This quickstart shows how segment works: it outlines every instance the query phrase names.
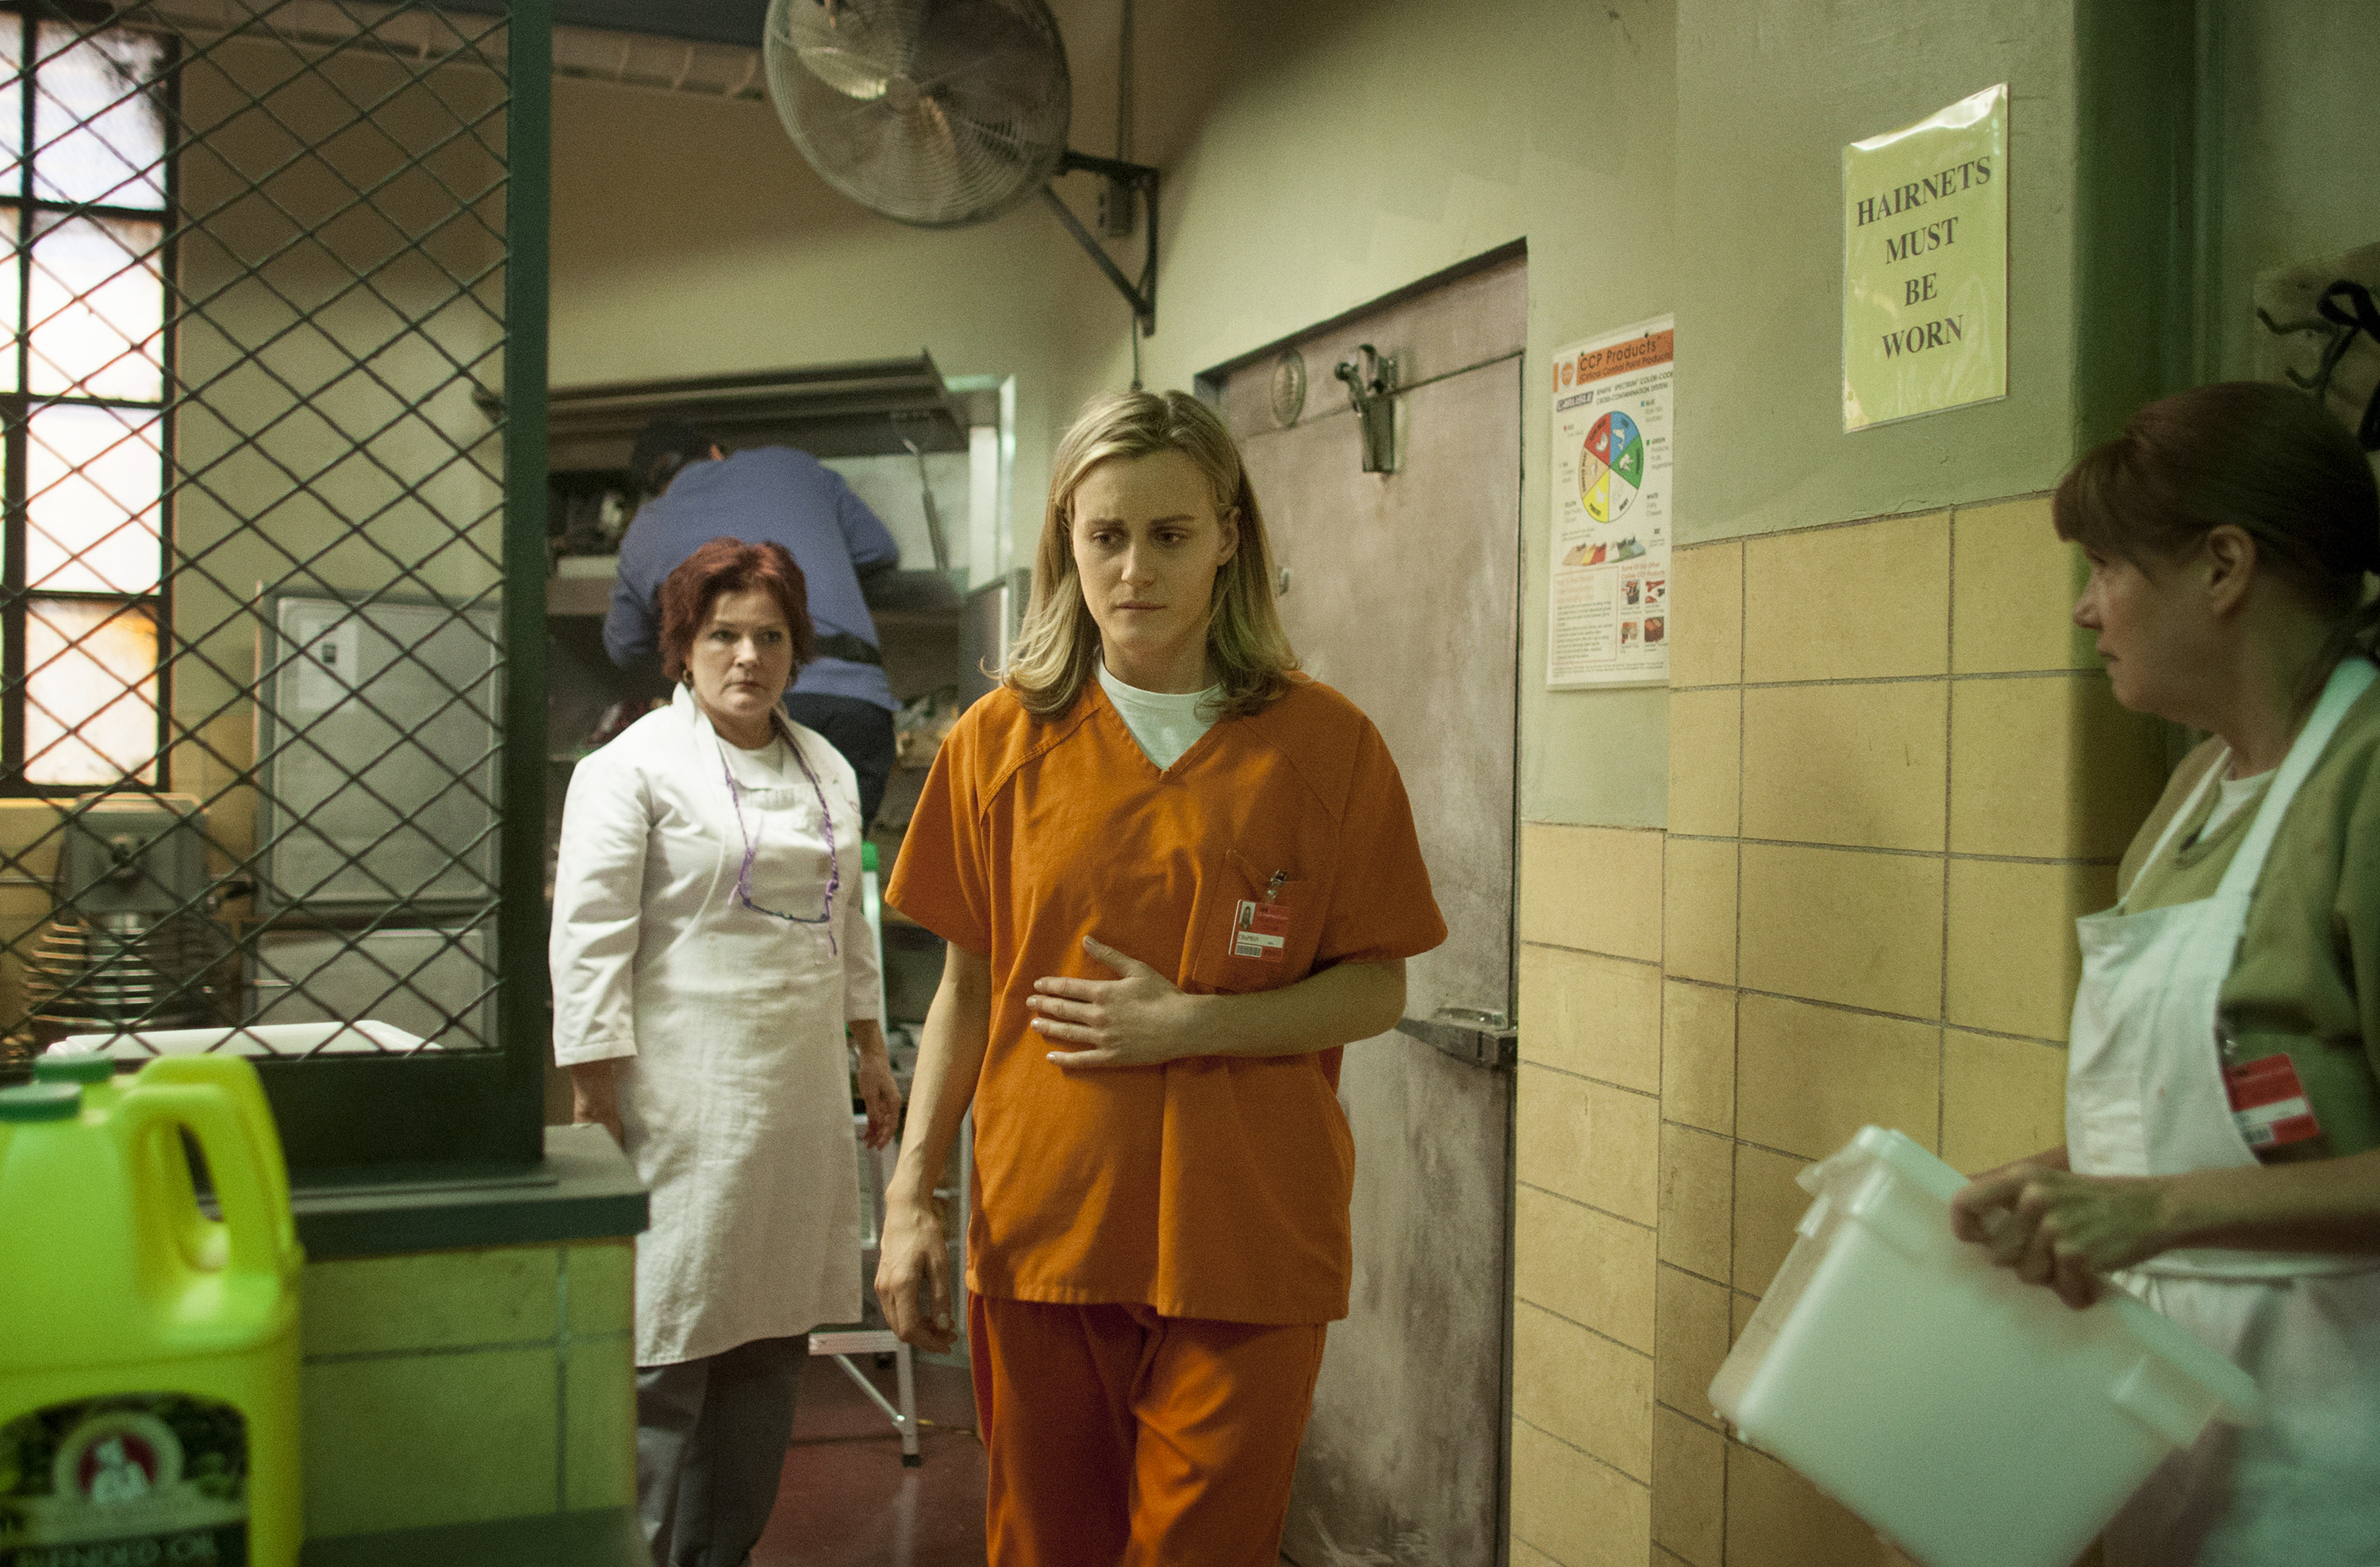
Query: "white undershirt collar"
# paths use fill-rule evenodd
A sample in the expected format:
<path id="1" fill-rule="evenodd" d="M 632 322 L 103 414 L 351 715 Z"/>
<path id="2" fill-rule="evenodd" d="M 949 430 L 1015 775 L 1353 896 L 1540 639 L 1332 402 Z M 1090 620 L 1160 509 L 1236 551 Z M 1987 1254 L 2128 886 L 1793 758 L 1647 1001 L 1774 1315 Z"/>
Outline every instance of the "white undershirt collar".
<path id="1" fill-rule="evenodd" d="M 2272 778 L 2274 769 L 2240 779 L 2222 777 L 2217 780 L 2217 796 L 2208 819 L 2197 835 L 2200 842 L 2211 836 L 2259 794 Z"/>
<path id="2" fill-rule="evenodd" d="M 1192 693 L 1152 693 L 1125 684 L 1109 671 L 1102 659 L 1099 672 L 1101 686 L 1145 755 L 1161 770 L 1169 768 L 1214 724 L 1213 705 L 1221 694 L 1220 685 Z"/>

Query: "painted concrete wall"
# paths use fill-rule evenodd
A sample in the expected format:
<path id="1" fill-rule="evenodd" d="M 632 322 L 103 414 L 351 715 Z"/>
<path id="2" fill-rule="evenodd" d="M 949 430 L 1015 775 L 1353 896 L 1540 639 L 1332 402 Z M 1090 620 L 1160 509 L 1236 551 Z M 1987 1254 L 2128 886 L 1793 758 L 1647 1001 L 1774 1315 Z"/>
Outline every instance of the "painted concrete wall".
<path id="1" fill-rule="evenodd" d="M 2223 172 L 2215 254 L 2207 259 L 2216 284 L 2204 319 L 2212 339 L 2205 360 L 2210 379 L 2253 375 L 2260 328 L 2254 322 L 2251 295 L 2257 273 L 2380 241 L 2380 106 L 2371 91 L 2371 67 L 2380 56 L 2380 9 L 2361 0 L 2253 0 L 2246 4 L 2208 4 L 2201 8 L 2216 107 L 2201 121 Z"/>
<path id="2" fill-rule="evenodd" d="M 1068 301 L 1058 264 L 1082 258 L 1038 202 L 983 226 L 950 232 L 918 231 L 868 213 L 832 190 L 805 164 L 767 103 L 704 101 L 561 79 L 555 82 L 552 376 L 553 385 L 777 369 L 931 353 L 944 375 L 1017 376 L 1017 492 L 1035 507 L 1052 432 L 1052 339 Z"/>
<path id="3" fill-rule="evenodd" d="M 1419 0 L 1285 8 L 1238 0 L 1140 7 L 1135 156 L 1165 168 L 1160 329 L 1143 346 L 1146 383 L 1186 387 L 1198 371 L 1520 237 L 1531 243 L 1531 353 L 1669 308 L 1672 28 L 1667 0 L 1581 7 L 1535 0 L 1449 19 Z M 1038 519 L 1049 446 L 1084 396 L 1132 379 L 1124 306 L 1046 212 L 1031 205 L 978 229 L 926 234 L 869 215 L 831 191 L 801 162 L 766 105 L 703 103 L 567 81 L 557 84 L 552 357 L 555 383 L 752 369 L 932 350 L 945 372 L 1018 376 L 1014 505 L 1021 552 Z M 1548 695 L 1531 680 L 1524 704 L 1523 813 L 1534 819 L 1658 823 L 1664 784 L 1662 692 Z M 1113 7 L 1080 1 L 1059 6 L 1075 73 L 1075 146 L 1113 151 Z M 1523 501 L 1533 580 L 1543 551 L 1544 489 L 1533 462 Z M 1533 437 L 1548 416 L 1534 380 L 1524 426 Z M 1091 182 L 1077 177 L 1066 188 L 1087 214 Z M 1137 239 L 1115 246 L 1126 267 L 1137 266 Z M 1544 661 L 1533 628 L 1524 667 Z"/>
<path id="4" fill-rule="evenodd" d="M 1863 516 L 1909 512 L 2051 486 L 2075 451 L 2077 428 L 2112 419 L 2147 395 L 2168 346 L 2093 336 L 2126 296 L 2156 291 L 2159 265 L 2203 273 L 2196 310 L 2158 324 L 2186 334 L 2193 312 L 2209 338 L 2197 357 L 2203 379 L 2254 373 L 2252 287 L 2258 272 L 2380 239 L 2380 120 L 2362 67 L 2380 54 L 2380 12 L 2352 0 L 2268 0 L 2198 7 L 2203 104 L 2193 131 L 2213 180 L 2204 238 L 2191 239 L 2191 123 L 2181 118 L 2158 146 L 2137 140 L 2156 129 L 2137 101 L 2186 95 L 2143 92 L 2169 43 L 2143 35 L 2180 12 L 2165 6 L 2111 5 L 2101 33 L 2068 1 L 1749 7 L 1725 0 L 1681 0 L 1677 181 L 1681 431 L 1678 496 L 1681 535 L 1695 542 Z M 1901 125 L 2000 79 L 2010 82 L 2010 395 L 1999 404 L 1845 435 L 1837 409 L 1841 264 L 1838 164 L 1820 151 Z M 2105 410 L 2080 407 L 2076 386 L 2112 355 L 2141 359 L 2140 393 Z M 2154 254 L 2153 210 L 2113 205 L 2141 191 L 2178 211 L 2176 246 L 2202 245 L 2201 256 Z M 2168 27 L 2183 71 L 2189 69 L 2187 30 Z"/>
<path id="5" fill-rule="evenodd" d="M 2070 458 L 2075 43 L 2068 0 L 1995 0 L 1971 5 L 1840 4 L 1823 7 L 1681 0 L 1678 140 L 1679 534 L 1690 543 L 2046 488 Z M 1844 434 L 1840 417 L 1841 243 L 1840 150 L 1845 143 L 1909 124 L 2001 80 L 2010 84 L 2009 396 L 1996 405 Z"/>
<path id="6" fill-rule="evenodd" d="M 1144 346 L 1144 381 L 1153 386 L 1188 386 L 1196 373 L 1519 237 L 1529 243 L 1529 361 L 1542 362 L 1559 344 L 1670 308 L 1673 26 L 1669 0 L 1621 0 L 1587 7 L 1536 0 L 1451 12 L 1415 0 L 1363 6 L 1343 1 L 1305 7 L 1209 3 L 1142 26 L 1141 72 L 1153 79 L 1178 55 L 1203 60 L 1214 73 L 1215 94 L 1166 162 L 1160 330 Z M 1543 689 L 1543 615 L 1524 613 L 1521 796 L 1524 819 L 1658 824 L 1662 808 L 1666 694 L 1657 690 L 1549 694 Z M 1122 311 L 1093 307 L 1073 313 L 1062 405 L 1131 379 Z M 1524 606 L 1542 593 L 1547 501 L 1539 443 L 1548 418 L 1546 393 L 1535 375 L 1524 378 Z M 1324 367 L 1313 367 L 1313 403 L 1342 395 Z"/>

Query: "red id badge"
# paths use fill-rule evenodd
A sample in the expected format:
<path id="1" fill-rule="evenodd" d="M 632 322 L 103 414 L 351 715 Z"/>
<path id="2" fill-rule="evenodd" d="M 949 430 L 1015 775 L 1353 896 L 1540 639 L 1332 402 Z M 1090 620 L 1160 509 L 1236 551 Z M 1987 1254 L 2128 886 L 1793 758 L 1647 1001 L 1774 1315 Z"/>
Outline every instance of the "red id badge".
<path id="1" fill-rule="evenodd" d="M 2284 1147 L 2318 1136 L 2322 1131 L 2289 1054 L 2277 1053 L 2225 1068 L 2227 1092 L 2236 1124 L 2252 1148 L 2262 1149 Z"/>
<path id="2" fill-rule="evenodd" d="M 1237 904 L 1232 929 L 1231 955 L 1270 963 L 1282 962 L 1290 924 L 1290 910 L 1276 903 L 1242 900 Z"/>

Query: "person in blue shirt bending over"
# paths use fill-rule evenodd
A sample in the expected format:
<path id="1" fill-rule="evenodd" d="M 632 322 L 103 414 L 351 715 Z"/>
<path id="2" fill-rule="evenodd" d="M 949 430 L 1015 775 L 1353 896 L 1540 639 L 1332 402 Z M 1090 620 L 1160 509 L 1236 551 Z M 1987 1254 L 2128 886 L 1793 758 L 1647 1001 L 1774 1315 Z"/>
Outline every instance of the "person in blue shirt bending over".
<path id="1" fill-rule="evenodd" d="M 769 445 L 725 454 L 710 435 L 675 419 L 655 419 L 638 437 L 630 458 L 633 476 L 647 496 L 622 542 L 618 575 L 603 630 L 606 652 L 622 668 L 658 666 L 658 590 L 670 573 L 710 540 L 729 536 L 750 545 L 774 541 L 791 553 L 806 581 L 818 656 L 799 669 L 783 704 L 791 718 L 823 735 L 850 761 L 857 776 L 865 823 L 873 821 L 895 758 L 893 714 L 899 710 L 881 664 L 877 632 L 862 594 L 861 577 L 897 565 L 898 545 L 885 526 L 836 473 L 798 449 Z"/>

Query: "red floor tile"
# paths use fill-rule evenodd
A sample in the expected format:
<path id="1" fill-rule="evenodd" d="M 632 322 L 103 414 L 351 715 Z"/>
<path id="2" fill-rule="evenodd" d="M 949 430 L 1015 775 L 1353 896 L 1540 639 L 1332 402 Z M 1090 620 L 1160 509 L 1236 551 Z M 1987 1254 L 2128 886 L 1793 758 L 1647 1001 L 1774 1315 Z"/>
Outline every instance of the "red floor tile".
<path id="1" fill-rule="evenodd" d="M 829 1359 L 811 1358 L 799 1394 L 793 1438 L 770 1526 L 750 1558 L 750 1567 L 984 1567 L 985 1461 L 975 1431 L 971 1387 L 965 1368 L 918 1365 L 917 1370 L 922 1464 L 914 1469 L 902 1466 L 898 1439 L 889 1422 Z M 862 1362 L 862 1367 L 889 1399 L 895 1394 L 894 1372 Z"/>
<path id="2" fill-rule="evenodd" d="M 917 1367 L 922 1465 L 914 1469 L 902 1465 L 899 1441 L 889 1422 L 831 1360 L 814 1356 L 807 1367 L 779 1496 L 768 1530 L 751 1556 L 751 1567 L 982 1567 L 985 1458 L 975 1432 L 971 1389 L 963 1367 Z M 894 1373 L 860 1363 L 887 1398 L 894 1396 Z"/>

